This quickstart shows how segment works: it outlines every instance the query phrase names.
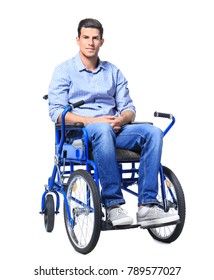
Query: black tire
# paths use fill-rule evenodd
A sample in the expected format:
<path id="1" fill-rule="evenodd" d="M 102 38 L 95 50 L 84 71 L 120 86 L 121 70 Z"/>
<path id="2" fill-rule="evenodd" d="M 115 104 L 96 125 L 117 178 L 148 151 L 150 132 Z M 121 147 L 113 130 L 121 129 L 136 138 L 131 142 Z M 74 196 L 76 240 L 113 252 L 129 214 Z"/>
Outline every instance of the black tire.
<path id="1" fill-rule="evenodd" d="M 44 216 L 44 220 L 45 228 L 47 232 L 52 232 L 53 228 L 54 228 L 55 212 L 54 200 L 52 195 L 51 194 L 47 194 L 45 198 L 45 205 Z"/>
<path id="2" fill-rule="evenodd" d="M 71 216 L 74 221 L 74 225 L 72 226 L 68 218 L 65 202 L 64 203 L 64 218 L 66 230 L 69 239 L 72 245 L 76 251 L 83 254 L 87 254 L 92 251 L 95 247 L 98 241 L 100 235 L 101 227 L 101 223 L 102 213 L 101 208 L 100 197 L 98 189 L 95 182 L 90 174 L 84 170 L 80 169 L 73 172 L 70 177 L 67 184 L 66 191 L 66 196 Z"/>
<path id="3" fill-rule="evenodd" d="M 175 225 L 170 225 L 161 227 L 153 228 L 149 228 L 148 230 L 151 236 L 155 239 L 162 242 L 166 243 L 170 243 L 176 240 L 180 235 L 183 229 L 185 221 L 186 211 L 185 199 L 181 184 L 173 172 L 168 168 L 164 166 L 163 167 L 163 171 L 166 178 L 170 184 L 170 189 L 177 200 L 177 206 L 178 204 L 177 210 L 173 209 L 169 210 L 170 211 L 176 211 L 180 217 L 180 223 L 179 223 Z M 167 198 L 169 200 L 171 200 L 171 196 L 167 190 L 167 186 L 165 186 L 166 190 Z"/>

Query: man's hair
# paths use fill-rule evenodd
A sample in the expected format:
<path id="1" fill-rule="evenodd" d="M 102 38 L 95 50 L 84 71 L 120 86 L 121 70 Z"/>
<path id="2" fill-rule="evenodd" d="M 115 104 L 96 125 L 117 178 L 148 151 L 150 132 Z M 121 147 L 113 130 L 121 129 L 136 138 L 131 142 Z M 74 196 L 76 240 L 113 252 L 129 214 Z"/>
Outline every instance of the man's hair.
<path id="1" fill-rule="evenodd" d="M 88 18 L 81 20 L 79 23 L 77 31 L 78 31 L 78 37 L 80 37 L 81 31 L 81 29 L 82 27 L 87 28 L 95 28 L 99 30 L 100 32 L 100 36 L 102 40 L 103 34 L 103 29 L 102 25 L 98 20 L 91 18 Z"/>

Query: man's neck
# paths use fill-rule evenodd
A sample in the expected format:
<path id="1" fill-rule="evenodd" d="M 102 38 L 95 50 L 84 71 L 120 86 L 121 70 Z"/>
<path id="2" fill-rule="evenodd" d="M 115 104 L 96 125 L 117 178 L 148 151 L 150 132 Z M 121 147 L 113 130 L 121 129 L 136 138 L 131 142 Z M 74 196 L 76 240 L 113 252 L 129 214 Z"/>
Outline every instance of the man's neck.
<path id="1" fill-rule="evenodd" d="M 89 58 L 85 56 L 80 52 L 80 57 L 83 63 L 87 70 L 93 71 L 94 70 L 97 68 L 98 61 L 98 57 L 93 57 Z"/>

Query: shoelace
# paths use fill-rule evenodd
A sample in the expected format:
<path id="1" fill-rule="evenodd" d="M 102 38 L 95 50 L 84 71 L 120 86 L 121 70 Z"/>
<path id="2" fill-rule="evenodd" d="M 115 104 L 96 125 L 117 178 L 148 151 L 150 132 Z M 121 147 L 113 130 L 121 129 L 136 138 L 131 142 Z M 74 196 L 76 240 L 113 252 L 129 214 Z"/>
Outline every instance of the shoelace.
<path id="1" fill-rule="evenodd" d="M 160 211 L 158 212 L 162 211 L 162 209 L 156 205 L 154 205 L 153 208 L 155 211 Z"/>
<path id="2" fill-rule="evenodd" d="M 115 215 L 118 216 L 123 213 L 126 214 L 128 213 L 123 209 L 121 207 L 117 207 L 116 209 L 115 207 Z M 110 213 L 106 214 L 109 216 Z M 111 211 L 114 210 L 113 208 Z"/>
<path id="3" fill-rule="evenodd" d="M 117 216 L 118 216 L 123 213 L 126 214 L 128 213 L 123 209 L 119 207 L 116 209 L 116 212 Z"/>

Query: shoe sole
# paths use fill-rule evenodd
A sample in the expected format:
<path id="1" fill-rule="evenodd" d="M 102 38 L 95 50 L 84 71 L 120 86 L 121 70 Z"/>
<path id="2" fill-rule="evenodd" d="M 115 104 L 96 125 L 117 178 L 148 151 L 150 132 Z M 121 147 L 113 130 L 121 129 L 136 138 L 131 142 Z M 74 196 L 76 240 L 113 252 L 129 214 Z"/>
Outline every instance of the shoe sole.
<path id="1" fill-rule="evenodd" d="M 174 223 L 173 224 L 179 223 L 180 219 L 179 215 L 175 215 L 171 217 L 167 217 L 159 219 L 149 220 L 143 221 L 139 221 L 139 219 L 137 220 L 138 224 L 140 224 L 142 228 L 154 227 L 158 227 L 170 224 Z"/>
<path id="2" fill-rule="evenodd" d="M 132 225 L 131 224 L 133 223 L 133 219 L 127 218 L 122 218 L 122 219 L 111 221 L 112 225 L 115 226 Z"/>

